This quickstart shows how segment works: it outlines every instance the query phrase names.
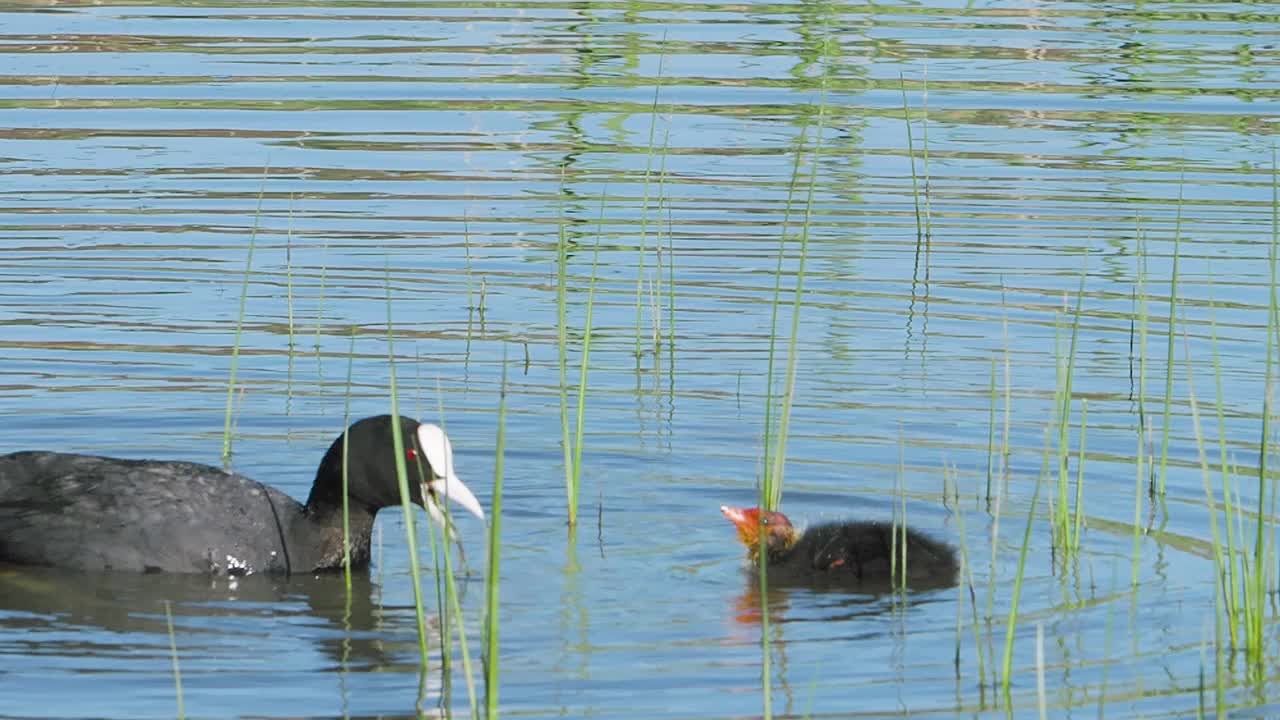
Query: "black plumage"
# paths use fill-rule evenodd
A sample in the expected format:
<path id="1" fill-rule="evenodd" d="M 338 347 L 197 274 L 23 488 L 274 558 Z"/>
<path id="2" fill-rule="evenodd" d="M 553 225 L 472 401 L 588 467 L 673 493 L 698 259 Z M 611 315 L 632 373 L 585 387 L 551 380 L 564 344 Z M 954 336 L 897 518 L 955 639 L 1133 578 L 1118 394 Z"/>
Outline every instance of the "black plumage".
<path id="1" fill-rule="evenodd" d="M 79 570 L 232 574 L 306 572 L 340 568 L 343 556 L 342 492 L 343 436 L 337 437 L 322 458 L 306 505 L 276 489 L 212 466 L 187 462 L 138 460 L 31 450 L 0 456 L 0 562 L 60 567 Z M 390 415 L 360 419 L 346 431 L 352 566 L 368 565 L 371 530 L 378 510 L 400 502 Z M 451 468 L 433 468 L 427 458 L 433 453 L 421 445 L 424 437 L 444 438 L 439 429 L 402 416 L 399 420 L 409 473 L 410 499 L 420 505 L 433 503 L 443 474 L 453 475 Z M 482 516 L 473 495 L 452 475 L 448 493 Z M 451 451 L 443 440 L 446 464 L 451 465 Z M 422 435 L 422 428 L 430 428 L 439 435 Z"/>
<path id="2" fill-rule="evenodd" d="M 903 576 L 907 585 L 915 588 L 938 587 L 954 584 L 959 566 L 955 550 L 948 544 L 919 531 L 880 521 L 856 521 L 828 522 L 799 531 L 782 513 L 727 507 L 721 510 L 737 527 L 740 539 L 747 545 L 753 568 L 757 566 L 763 532 L 769 584 L 774 585 L 846 586 L 870 588 L 890 586 Z"/>

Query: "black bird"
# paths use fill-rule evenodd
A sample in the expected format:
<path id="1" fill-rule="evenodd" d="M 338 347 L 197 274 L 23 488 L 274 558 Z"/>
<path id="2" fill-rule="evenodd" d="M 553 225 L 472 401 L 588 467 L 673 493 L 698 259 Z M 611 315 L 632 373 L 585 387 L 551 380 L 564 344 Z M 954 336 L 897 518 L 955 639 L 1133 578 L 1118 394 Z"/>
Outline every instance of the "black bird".
<path id="1" fill-rule="evenodd" d="M 753 567 L 758 567 L 763 535 L 769 585 L 804 586 L 890 587 L 902 566 L 902 544 L 895 544 L 895 528 L 891 523 L 874 521 L 845 521 L 825 523 L 800 531 L 780 512 L 762 511 L 758 508 L 721 507 L 721 512 L 736 526 L 739 538 L 747 547 Z M 905 583 L 913 588 L 942 587 L 954 584 L 958 566 L 955 550 L 949 545 L 910 528 L 905 530 Z M 903 529 L 897 528 L 897 543 L 903 543 Z M 894 551 L 898 553 L 895 569 Z"/>
<path id="2" fill-rule="evenodd" d="M 221 574 L 294 573 L 340 569 L 343 561 L 342 487 L 344 439 L 340 434 L 322 458 L 305 506 L 277 489 L 209 465 L 175 461 L 135 460 L 44 451 L 25 451 L 0 456 L 0 562 L 84 570 Z M 369 564 L 371 531 L 378 510 L 401 503 L 390 415 L 359 419 L 346 431 L 351 563 L 355 569 Z M 412 502 L 425 507 L 433 519 L 446 525 L 439 496 L 448 497 L 483 520 L 484 513 L 475 497 L 453 472 L 451 445 L 441 427 L 399 417 Z"/>

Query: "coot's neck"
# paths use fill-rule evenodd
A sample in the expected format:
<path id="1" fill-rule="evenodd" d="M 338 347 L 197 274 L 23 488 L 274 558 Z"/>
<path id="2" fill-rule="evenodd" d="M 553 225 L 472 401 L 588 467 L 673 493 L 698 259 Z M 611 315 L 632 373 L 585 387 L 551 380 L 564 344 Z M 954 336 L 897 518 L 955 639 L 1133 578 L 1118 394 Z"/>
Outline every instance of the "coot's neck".
<path id="1" fill-rule="evenodd" d="M 292 569 L 296 572 L 300 571 L 341 569 L 344 558 L 344 535 L 343 512 L 341 505 L 314 507 L 309 502 L 304 510 L 305 516 L 304 527 L 297 530 L 307 533 L 305 544 L 293 546 L 306 548 L 307 557 L 290 559 L 299 566 Z M 350 556 L 352 569 L 366 568 L 370 561 L 371 536 L 376 513 L 354 502 L 349 508 L 348 517 Z"/>
<path id="2" fill-rule="evenodd" d="M 341 435 L 331 446 L 321 461 L 309 496 L 304 508 L 305 521 L 299 530 L 309 535 L 306 544 L 308 557 L 293 559 L 294 563 L 302 567 L 293 567 L 294 571 L 341 569 L 344 557 L 343 486 L 343 440 Z M 368 566 L 372 529 L 378 508 L 372 507 L 354 498 L 348 500 L 347 520 L 350 532 L 349 540 L 352 569 Z M 355 468 L 348 469 L 348 486 L 356 485 Z"/>
<path id="3" fill-rule="evenodd" d="M 335 508 L 340 512 L 342 504 L 343 485 L 342 481 L 344 460 L 343 451 L 343 435 L 332 443 L 319 464 L 306 505 L 308 514 L 316 513 L 321 514 Z M 348 484 L 353 484 L 356 467 L 348 467 Z"/>

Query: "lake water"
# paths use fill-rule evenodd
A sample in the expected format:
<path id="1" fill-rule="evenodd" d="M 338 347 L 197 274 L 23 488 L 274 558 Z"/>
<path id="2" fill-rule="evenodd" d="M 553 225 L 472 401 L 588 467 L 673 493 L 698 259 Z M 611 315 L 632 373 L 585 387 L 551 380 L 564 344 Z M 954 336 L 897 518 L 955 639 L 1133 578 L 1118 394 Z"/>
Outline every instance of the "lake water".
<path id="1" fill-rule="evenodd" d="M 488 505 L 504 358 L 508 398 L 500 616 L 501 712 L 510 717 L 733 718 L 761 715 L 760 607 L 720 504 L 753 504 L 761 471 L 771 319 L 780 238 L 788 236 L 781 297 L 794 297 L 803 224 L 808 236 L 783 508 L 795 521 L 891 517 L 903 494 L 910 524 L 967 548 L 973 585 L 895 597 L 788 590 L 769 598 L 774 713 L 801 716 L 1030 716 L 1042 698 L 1051 715 L 1184 716 L 1213 703 L 1215 587 L 1209 520 L 1189 399 L 1194 388 L 1218 491 L 1217 350 L 1226 443 L 1246 506 L 1256 499 L 1274 218 L 1280 13 L 1267 3 L 815 3 L 207 3 L 134 3 L 21 3 L 0 11 L 0 399 L 0 452 L 34 447 L 218 463 L 242 282 L 250 267 L 236 388 L 233 468 L 303 498 L 324 448 L 341 429 L 348 388 L 353 416 L 389 411 L 388 295 L 402 411 L 447 423 L 461 475 Z M 81 577 L 17 567 L 0 571 L 0 714 L 15 717 L 174 717 L 178 707 L 164 601 L 171 602 L 185 713 L 194 716 L 370 716 L 470 710 L 461 668 L 444 687 L 437 659 L 422 673 L 401 514 L 386 512 L 375 567 L 348 599 L 338 579 Z M 1071 474 L 1077 470 L 1081 400 L 1088 404 L 1080 562 L 1054 564 L 1045 484 L 1030 527 L 1007 703 L 995 688 L 1022 541 L 1054 419 L 1058 361 L 1066 358 L 1083 274 L 1072 389 Z M 576 386 L 593 249 L 599 249 L 584 437 L 581 528 L 566 532 L 556 305 L 557 238 L 569 239 L 569 383 Z M 1174 238 L 1180 236 L 1166 497 L 1153 503 L 1138 472 L 1139 400 L 1154 459 L 1161 456 Z M 460 585 L 474 661 L 483 599 L 484 527 L 471 518 L 461 524 L 471 570 Z M 1280 695 L 1248 677 L 1239 657 L 1227 668 L 1222 709 L 1265 715 Z M 998 508 L 985 502 L 990 446 L 1003 444 L 1007 377 L 1009 474 Z M 1140 387 L 1135 294 L 1144 290 L 1149 318 L 1145 394 Z M 774 384 L 782 386 L 792 314 L 781 308 Z M 1044 694 L 1037 692 L 1037 625 L 1044 631 Z M 1274 615 L 1267 615 L 1267 657 L 1275 657 Z"/>

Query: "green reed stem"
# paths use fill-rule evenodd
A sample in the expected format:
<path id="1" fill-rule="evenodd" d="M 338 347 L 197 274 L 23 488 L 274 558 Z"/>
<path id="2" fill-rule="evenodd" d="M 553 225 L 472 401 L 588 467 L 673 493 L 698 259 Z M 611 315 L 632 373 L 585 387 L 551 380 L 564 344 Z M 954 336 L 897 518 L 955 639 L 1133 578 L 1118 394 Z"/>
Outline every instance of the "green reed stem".
<path id="1" fill-rule="evenodd" d="M 343 537 L 343 564 L 345 587 L 349 599 L 352 587 L 351 573 L 349 497 L 349 438 L 345 428 L 350 428 L 350 406 L 354 352 L 356 333 L 353 327 L 350 341 L 344 406 L 343 427 L 342 501 Z"/>
<path id="2" fill-rule="evenodd" d="M 1071 550 L 1073 556 L 1078 556 L 1082 526 L 1084 515 L 1082 504 L 1083 496 L 1084 469 L 1086 454 L 1086 441 L 1088 413 L 1088 398 L 1082 398 L 1081 405 L 1081 414 L 1077 469 L 1077 473 L 1074 515 L 1074 525 L 1071 537 Z"/>
<path id="3" fill-rule="evenodd" d="M 665 224 L 667 241 L 667 269 L 668 277 L 667 286 L 668 318 L 667 327 L 668 377 L 669 393 L 674 399 L 675 372 L 675 342 L 676 292 L 674 278 L 674 266 L 675 262 L 674 243 L 670 213 L 670 206 L 668 205 L 668 218 Z M 666 198 L 667 164 L 670 145 L 670 129 L 668 126 L 664 135 L 663 157 L 660 164 L 659 185 L 659 200 Z M 660 201 L 660 213 L 662 205 Z"/>
<path id="4" fill-rule="evenodd" d="M 507 362 L 504 348 L 503 370 L 500 388 L 493 491 L 491 501 L 488 541 L 488 562 L 486 574 L 486 600 L 484 628 L 484 659 L 486 718 L 494 720 L 498 717 L 499 679 L 499 600 L 500 552 L 504 459 L 507 380 Z"/>
<path id="5" fill-rule="evenodd" d="M 1086 270 L 1082 269 L 1071 331 L 1070 343 L 1064 372 L 1059 376 L 1057 427 L 1058 493 L 1055 516 L 1055 539 L 1067 558 L 1072 555 L 1072 541 L 1071 530 L 1074 524 L 1070 517 L 1071 510 L 1067 496 L 1069 481 L 1068 459 L 1071 404 L 1073 389 L 1074 366 L 1078 341 L 1078 332 L 1085 286 Z M 1062 365 L 1060 359 L 1057 364 L 1060 369 Z"/>
<path id="6" fill-rule="evenodd" d="M 229 466 L 232 453 L 232 423 L 236 382 L 244 317 L 246 312 L 247 296 L 254 252 L 259 225 L 268 170 L 265 166 L 258 201 L 250 237 L 245 269 L 242 279 L 240 300 L 233 345 L 227 394 L 221 459 L 224 466 Z"/>
<path id="7" fill-rule="evenodd" d="M 286 240 L 286 298 L 288 335 L 287 399 L 292 397 L 292 383 L 295 346 L 295 327 L 292 273 L 292 262 L 291 258 L 292 250 L 294 210 L 294 195 L 290 192 L 289 219 Z"/>
<path id="8" fill-rule="evenodd" d="M 406 465 L 405 445 L 400 422 L 393 333 L 391 285 L 389 263 L 386 269 L 386 331 L 393 444 L 397 479 L 404 519 L 405 531 L 409 557 L 409 568 L 412 581 L 420 661 L 425 666 L 428 661 L 427 622 L 424 614 L 415 519 Z"/>
<path id="9" fill-rule="evenodd" d="M 1188 400 L 1196 442 L 1198 455 L 1210 524 L 1212 543 L 1212 552 L 1219 584 L 1227 575 L 1224 559 L 1221 535 L 1218 525 L 1218 511 L 1209 473 L 1198 403 L 1195 392 L 1193 366 L 1191 361 L 1189 341 L 1187 339 L 1184 320 L 1183 336 L 1184 346 L 1184 365 L 1186 369 L 1188 388 Z"/>
<path id="10" fill-rule="evenodd" d="M 1138 376 L 1138 417 L 1136 457 L 1135 502 L 1132 529 L 1132 547 L 1131 586 L 1135 594 L 1138 587 L 1142 530 L 1141 525 L 1141 514 L 1144 485 L 1148 485 L 1146 462 L 1147 458 L 1145 400 L 1148 328 L 1148 313 L 1146 283 L 1147 262 L 1145 241 L 1140 229 L 1137 233 L 1136 273 L 1137 286 L 1136 291 L 1138 322 L 1139 369 Z"/>
<path id="11" fill-rule="evenodd" d="M 969 555 L 963 508 L 960 499 L 958 478 L 954 481 L 957 530 L 961 555 L 962 568 L 958 585 L 961 601 L 967 589 L 973 622 L 971 624 L 977 656 L 979 682 L 985 685 L 987 678 L 986 659 L 981 638 L 981 627 L 978 604 L 974 584 L 972 567 Z M 959 649 L 957 648 L 955 662 L 959 673 Z M 953 468 L 949 471 L 954 479 L 955 473 Z M 959 642 L 959 628 L 957 634 L 957 645 Z M 957 623 L 961 622 L 958 612 Z"/>
<path id="12" fill-rule="evenodd" d="M 571 439 L 568 416 L 567 383 L 567 326 L 566 313 L 568 246 L 567 228 L 562 209 L 557 246 L 557 305 L 558 359 L 563 461 L 565 472 L 568 514 L 568 524 L 572 527 L 576 525 L 576 508 L 575 499 L 577 495 L 574 485 L 573 445 Z M 564 196 L 564 178 L 562 174 L 561 198 Z"/>
<path id="13" fill-rule="evenodd" d="M 1010 472 L 1009 464 L 1010 452 L 1011 406 L 1011 358 L 1008 327 L 1008 316 L 1002 275 L 1001 282 L 1002 327 L 1004 390 L 1003 427 L 1001 451 L 1001 494 L 1003 494 Z M 998 523 L 998 512 L 996 514 Z"/>
<path id="14" fill-rule="evenodd" d="M 820 97 L 816 130 L 808 183 L 804 216 L 800 237 L 800 251 L 792 307 L 791 330 L 788 342 L 788 361 L 786 373 L 786 386 L 773 459 L 774 471 L 767 484 L 769 509 L 775 509 L 780 506 L 783 486 L 783 477 L 791 411 L 793 405 L 798 355 L 797 350 L 801 310 L 803 301 L 808 249 L 816 183 L 822 152 L 826 107 L 826 88 L 824 79 L 822 92 Z"/>
<path id="15" fill-rule="evenodd" d="M 314 350 L 318 372 L 322 374 L 323 370 L 321 362 L 321 334 L 323 323 L 323 316 L 327 279 L 327 259 L 329 244 L 327 240 L 323 244 L 322 248 L 320 280 L 316 311 L 316 322 L 314 330 Z"/>
<path id="16" fill-rule="evenodd" d="M 569 487 L 569 525 L 576 525 L 578 513 L 578 502 L 581 483 L 581 460 L 585 422 L 585 410 L 593 321 L 594 297 L 598 273 L 598 262 L 601 228 L 594 243 L 592 264 L 585 313 L 585 319 L 575 421 L 571 483 Z M 605 201 L 602 193 L 601 206 L 601 225 L 602 227 Z"/>
<path id="17" fill-rule="evenodd" d="M 762 484 L 764 491 L 762 508 L 775 511 L 777 507 L 771 504 L 773 496 L 773 468 L 771 460 L 771 436 L 773 431 L 774 373 L 779 308 L 781 304 L 781 288 L 787 237 L 789 231 L 795 191 L 799 182 L 804 147 L 807 143 L 808 117 L 806 113 L 801 129 L 785 206 L 775 273 L 775 282 L 771 307 L 769 345 L 767 357 L 765 405 L 763 437 L 763 473 Z"/>
<path id="18" fill-rule="evenodd" d="M 1228 465 L 1220 353 L 1218 349 L 1218 338 L 1216 322 L 1216 306 L 1212 292 L 1212 274 L 1209 274 L 1211 291 L 1209 300 L 1210 316 L 1211 346 L 1216 392 L 1215 406 L 1217 422 L 1220 471 L 1222 478 L 1228 561 L 1225 565 L 1225 575 L 1220 576 L 1219 584 L 1223 585 L 1221 603 L 1229 621 L 1228 625 L 1232 647 L 1238 646 L 1238 615 L 1240 604 L 1236 567 L 1238 555 L 1232 498 L 1232 483 Z M 1218 624 L 1214 630 L 1221 635 L 1221 619 L 1216 617 Z M 1215 653 L 1220 664 L 1222 652 L 1218 649 Z M 1215 550 L 1215 555 L 1219 555 L 1221 550 Z"/>
<path id="19" fill-rule="evenodd" d="M 988 507 L 990 507 L 992 496 L 992 483 L 994 464 L 994 454 L 996 407 L 997 402 L 996 383 L 996 360 L 993 356 L 991 360 L 989 393 L 990 397 L 989 414 L 989 424 L 987 452 L 986 486 L 985 499 Z"/>
<path id="20" fill-rule="evenodd" d="M 761 675 L 762 697 L 762 720 L 772 720 L 772 690 L 771 649 L 767 562 L 768 558 L 767 543 L 761 542 L 756 558 L 758 574 L 761 620 L 761 650 L 762 656 Z M 768 489 L 761 483 L 760 490 L 759 506 L 763 508 L 767 507 L 768 497 Z M 764 516 L 760 515 L 758 533 L 761 538 L 766 537 L 767 530 L 764 526 Z"/>
<path id="21" fill-rule="evenodd" d="M 908 152 L 912 182 L 914 207 L 917 230 L 917 242 L 919 243 L 924 234 L 923 227 L 923 214 L 920 201 L 922 195 L 920 191 L 914 149 L 914 141 L 911 120 L 910 108 L 905 81 L 905 75 L 900 72 L 900 86 L 902 97 L 905 127 L 908 143 Z"/>
<path id="22" fill-rule="evenodd" d="M 1176 216 L 1172 271 L 1171 275 L 1167 333 L 1166 377 L 1162 429 L 1162 439 L 1158 494 L 1165 496 L 1172 397 L 1172 390 L 1174 355 L 1175 317 L 1177 305 L 1180 245 L 1185 177 L 1180 182 Z"/>
<path id="23" fill-rule="evenodd" d="M 646 155 L 646 164 L 643 182 L 643 195 L 640 232 L 640 242 L 636 283 L 635 310 L 635 354 L 638 370 L 642 351 L 641 341 L 642 327 L 642 310 L 643 280 L 645 272 L 645 257 L 647 249 L 648 215 L 649 211 L 650 183 L 652 171 L 658 113 L 657 108 L 660 93 L 665 52 L 660 50 L 651 111 L 651 118 Z"/>
<path id="24" fill-rule="evenodd" d="M 1265 389 L 1263 399 L 1259 456 L 1257 514 L 1253 572 L 1244 576 L 1249 585 L 1255 615 L 1247 617 L 1246 648 L 1251 671 L 1258 674 L 1263 664 L 1264 621 L 1266 595 L 1269 588 L 1269 561 L 1266 550 L 1265 539 L 1268 533 L 1267 510 L 1267 484 L 1270 435 L 1271 404 L 1274 388 L 1275 344 L 1276 334 L 1280 324 L 1280 301 L 1277 296 L 1277 247 L 1280 243 L 1280 195 L 1280 180 L 1273 185 L 1273 236 L 1268 259 L 1270 267 L 1270 286 L 1266 351 Z M 1277 171 L 1273 151 L 1273 173 Z"/>
<path id="25" fill-rule="evenodd" d="M 1007 621 L 1001 681 L 1002 693 L 1006 701 L 1006 706 L 1010 701 L 1010 691 L 1012 671 L 1013 643 L 1017 625 L 1019 604 L 1020 597 L 1030 543 L 1031 533 L 1045 474 L 1043 470 L 1038 476 L 1027 516 L 1027 520 L 1020 549 L 1017 569 L 1014 582 Z"/>
<path id="26" fill-rule="evenodd" d="M 464 616 L 461 609 L 454 577 L 450 549 L 447 542 L 444 542 L 442 554 L 445 567 L 444 577 L 446 593 L 453 616 L 456 620 L 455 626 L 457 630 L 459 646 L 461 652 L 464 677 L 473 718 L 479 719 L 479 706 L 465 628 Z M 448 536 L 446 532 L 441 534 Z"/>
<path id="27" fill-rule="evenodd" d="M 476 309 L 473 300 L 473 279 L 471 249 L 471 243 L 469 229 L 469 219 L 464 211 L 463 221 L 464 229 L 464 252 L 465 270 L 467 286 L 467 305 L 468 309 Z"/>

